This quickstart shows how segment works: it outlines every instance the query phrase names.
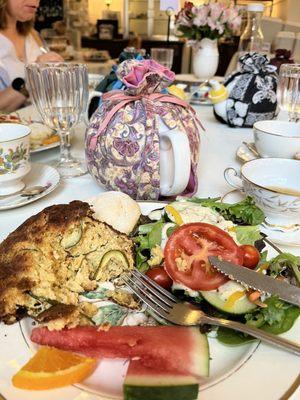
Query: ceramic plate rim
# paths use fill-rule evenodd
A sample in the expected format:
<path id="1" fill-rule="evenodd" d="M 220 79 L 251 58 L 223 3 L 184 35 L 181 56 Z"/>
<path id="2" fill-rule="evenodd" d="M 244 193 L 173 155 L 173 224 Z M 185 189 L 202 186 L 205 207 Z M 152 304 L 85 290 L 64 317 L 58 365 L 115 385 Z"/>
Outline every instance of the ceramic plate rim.
<path id="1" fill-rule="evenodd" d="M 49 150 L 60 146 L 60 141 L 58 141 L 44 146 L 40 146 L 32 149 L 30 149 L 30 153 L 32 154 L 47 150 Z"/>
<path id="2" fill-rule="evenodd" d="M 19 203 L 15 204 L 5 205 L 0 205 L 0 212 L 3 211 L 7 210 L 21 207 L 34 202 L 40 199 L 49 194 L 54 190 L 57 188 L 60 183 L 61 179 L 60 175 L 57 169 L 52 166 L 40 163 L 31 163 L 31 165 L 37 167 L 42 168 L 46 168 L 50 169 L 57 174 L 57 182 L 46 189 L 46 190 L 39 194 L 30 198 L 25 198 L 24 196 L 24 202 Z M 29 171 L 28 176 L 30 173 Z"/>

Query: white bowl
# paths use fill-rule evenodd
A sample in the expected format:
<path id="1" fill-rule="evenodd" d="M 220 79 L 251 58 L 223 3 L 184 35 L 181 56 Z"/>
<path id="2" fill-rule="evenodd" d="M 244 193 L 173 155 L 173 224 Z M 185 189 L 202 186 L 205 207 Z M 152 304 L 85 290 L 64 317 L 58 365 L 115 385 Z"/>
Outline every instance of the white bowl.
<path id="1" fill-rule="evenodd" d="M 257 150 L 261 157 L 286 158 L 294 158 L 297 153 L 300 153 L 300 124 L 298 123 L 285 121 L 271 120 L 257 121 L 253 127 L 255 145 Z"/>
<path id="2" fill-rule="evenodd" d="M 266 222 L 270 225 L 279 226 L 287 229 L 291 229 L 300 225 L 300 161 L 287 159 L 271 158 L 266 159 L 262 158 L 249 161 L 242 166 L 240 174 L 233 168 L 227 168 L 224 172 L 224 177 L 229 184 L 234 187 L 253 197 L 257 205 L 264 211 L 266 218 Z"/>

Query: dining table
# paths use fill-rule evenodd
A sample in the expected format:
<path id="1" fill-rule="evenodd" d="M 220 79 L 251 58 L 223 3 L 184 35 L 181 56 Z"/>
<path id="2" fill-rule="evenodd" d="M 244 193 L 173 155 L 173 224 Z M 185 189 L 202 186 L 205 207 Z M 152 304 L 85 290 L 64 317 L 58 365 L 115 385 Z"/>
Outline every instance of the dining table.
<path id="1" fill-rule="evenodd" d="M 200 394 L 201 400 L 241 400 L 252 400 L 251 385 L 258 385 L 263 388 L 263 392 L 257 400 L 300 399 L 299 378 L 300 366 L 299 357 L 266 344 L 260 344 L 255 352 L 255 357 L 250 357 L 233 374 L 229 375 L 222 381 L 224 397 L 217 394 L 217 385 L 211 387 Z M 232 128 L 215 120 L 212 105 L 200 105 L 194 107 L 199 118 L 205 130 L 201 131 L 200 155 L 197 172 L 198 176 L 198 188 L 196 196 L 201 197 L 221 197 L 232 191 L 232 187 L 228 185 L 223 176 L 224 170 L 228 167 L 240 169 L 241 163 L 236 156 L 237 149 L 244 142 L 253 142 L 252 128 Z M 73 200 L 84 200 L 104 192 L 105 188 L 100 186 L 88 173 L 79 177 L 62 180 L 56 189 L 46 196 L 33 203 L 14 209 L 0 211 L 0 241 L 32 215 L 36 214 L 46 207 L 56 204 L 67 203 Z M 84 158 L 85 123 L 81 122 L 75 127 L 71 139 L 73 156 Z M 32 169 L 38 163 L 53 165 L 59 156 L 59 146 L 50 150 L 37 152 L 31 155 Z M 74 400 L 94 400 L 102 398 L 91 394 L 81 392 L 78 388 L 73 387 L 68 390 L 74 391 Z M 10 326 L 0 327 L 2 341 L 4 329 L 6 343 L 14 354 L 14 338 L 9 338 Z M 20 116 L 26 118 L 37 118 L 37 113 L 32 105 L 18 111 Z M 277 245 L 284 251 L 288 251 L 300 256 L 300 247 Z M 0 368 L 0 393 L 6 397 L 7 389 L 1 377 L 1 366 Z M 299 319 L 293 329 L 297 329 L 300 344 L 300 323 Z M 281 374 L 287 364 L 289 368 L 290 374 Z M 25 348 L 21 352 L 24 359 L 29 350 Z M 265 359 L 272 365 L 271 369 L 266 368 Z M 276 393 L 274 393 L 274 380 L 276 380 Z M 288 338 L 291 332 L 287 332 L 284 336 Z M 278 118 L 287 118 L 282 113 Z M 32 397 L 24 396 L 24 400 Z M 57 399 L 54 392 L 53 399 Z M 38 399 L 44 399 L 43 395 Z M 6 400 L 16 400 L 11 398 Z"/>

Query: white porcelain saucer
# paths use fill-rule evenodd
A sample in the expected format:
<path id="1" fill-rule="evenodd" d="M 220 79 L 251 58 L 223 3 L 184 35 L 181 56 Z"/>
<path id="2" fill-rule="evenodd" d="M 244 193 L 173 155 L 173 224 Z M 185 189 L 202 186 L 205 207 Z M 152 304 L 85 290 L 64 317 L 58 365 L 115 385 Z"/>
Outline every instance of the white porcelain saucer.
<path id="1" fill-rule="evenodd" d="M 270 240 L 275 243 L 278 244 L 289 246 L 300 247 L 300 228 L 298 228 L 290 232 L 280 230 L 280 229 L 271 228 L 263 224 L 262 224 L 260 229 L 263 233 L 267 235 Z"/>
<path id="2" fill-rule="evenodd" d="M 274 243 L 280 245 L 289 246 L 300 247 L 300 227 L 292 231 L 284 231 L 279 228 L 277 229 L 274 227 L 269 227 L 265 224 L 261 224 L 260 227 L 261 232 L 267 235 L 268 239 Z M 222 198 L 222 202 L 233 203 L 241 201 L 245 198 L 245 194 L 236 189 L 226 193 Z"/>
<path id="3" fill-rule="evenodd" d="M 242 143 L 237 149 L 236 153 L 236 157 L 239 162 L 244 163 L 252 160 L 256 158 L 257 158 L 247 147 L 245 143 Z M 249 143 L 253 145 L 255 144 Z"/>
<path id="4" fill-rule="evenodd" d="M 60 181 L 60 176 L 58 172 L 55 168 L 48 165 L 41 164 L 37 163 L 31 163 L 31 171 L 24 177 L 23 181 L 27 188 L 34 186 L 47 186 L 47 189 L 40 194 L 29 197 L 23 197 L 19 194 L 12 195 L 1 199 L 0 195 L 0 211 L 19 207 L 33 202 L 47 195 L 55 189 L 58 185 Z"/>

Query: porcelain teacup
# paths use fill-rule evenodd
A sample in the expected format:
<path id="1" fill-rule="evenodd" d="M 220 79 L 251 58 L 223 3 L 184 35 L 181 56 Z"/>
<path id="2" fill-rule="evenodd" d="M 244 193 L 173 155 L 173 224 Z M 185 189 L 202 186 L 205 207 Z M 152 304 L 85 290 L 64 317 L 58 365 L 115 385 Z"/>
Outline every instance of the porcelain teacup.
<path id="1" fill-rule="evenodd" d="M 31 168 L 30 163 L 30 141 L 29 137 L 31 132 L 29 127 L 21 124 L 7 123 L 2 123 L 0 126 L 0 196 L 12 194 L 23 189 L 25 185 L 22 180 L 26 174 L 28 174 Z"/>
<path id="2" fill-rule="evenodd" d="M 300 153 L 300 123 L 276 120 L 265 120 L 256 122 L 253 127 L 255 146 L 258 152 L 261 157 L 286 158 L 297 158 L 296 155 Z"/>
<path id="3" fill-rule="evenodd" d="M 227 168 L 224 172 L 225 180 L 233 187 L 239 189 L 246 194 L 252 196 L 257 204 L 263 211 L 266 217 L 265 221 L 268 226 L 275 229 L 291 230 L 300 227 L 300 161 L 288 159 L 272 158 L 262 158 L 249 161 L 242 166 L 240 174 L 233 168 Z"/>

